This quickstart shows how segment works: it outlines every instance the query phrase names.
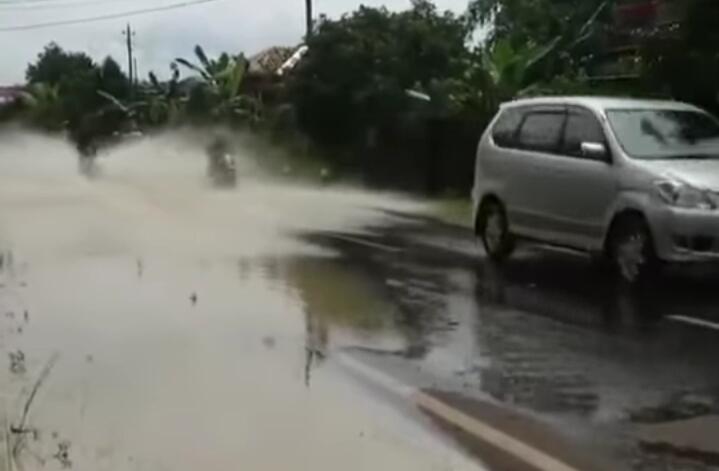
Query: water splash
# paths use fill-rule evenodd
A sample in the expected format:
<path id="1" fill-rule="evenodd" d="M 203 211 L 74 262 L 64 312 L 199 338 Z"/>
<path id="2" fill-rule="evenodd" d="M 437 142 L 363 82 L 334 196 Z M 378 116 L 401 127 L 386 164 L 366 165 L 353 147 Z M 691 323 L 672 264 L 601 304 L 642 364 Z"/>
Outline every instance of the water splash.
<path id="1" fill-rule="evenodd" d="M 320 188 L 280 182 L 263 173 L 257 163 L 263 156 L 243 146 L 240 139 L 235 147 L 239 178 L 238 188 L 230 191 L 213 190 L 207 180 L 203 133 L 189 130 L 168 133 L 139 139 L 100 154 L 98 158 L 99 177 L 90 181 L 78 174 L 76 152 L 70 144 L 58 138 L 16 131 L 0 132 L 0 227 L 0 247 L 14 247 L 22 252 L 52 256 L 59 254 L 132 254 L 140 257 L 146 253 L 187 254 L 203 257 L 291 252 L 310 249 L 294 240 L 292 234 L 309 230 L 356 230 L 381 217 L 380 209 L 415 208 L 417 204 L 405 199 L 345 188 Z"/>

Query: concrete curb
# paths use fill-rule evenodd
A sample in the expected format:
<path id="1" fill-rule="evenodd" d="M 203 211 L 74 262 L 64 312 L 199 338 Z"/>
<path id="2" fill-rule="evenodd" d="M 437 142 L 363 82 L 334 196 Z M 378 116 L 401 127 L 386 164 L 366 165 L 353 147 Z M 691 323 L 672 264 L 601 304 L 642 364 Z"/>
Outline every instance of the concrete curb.
<path id="1" fill-rule="evenodd" d="M 473 454 L 482 462 L 481 468 L 544 471 L 594 471 L 617 470 L 617 466 L 598 463 L 596 456 L 588 456 L 578 453 L 574 444 L 562 440 L 544 427 L 531 426 L 531 421 L 490 404 L 433 390 L 422 390 L 406 384 L 345 354 L 338 357 L 342 365 L 369 382 L 406 401 L 430 417 L 465 434 L 482 452 Z M 495 462 L 495 466 L 485 466 L 485 460 L 490 457 Z M 525 433 L 529 430 L 535 430 L 534 434 Z"/>

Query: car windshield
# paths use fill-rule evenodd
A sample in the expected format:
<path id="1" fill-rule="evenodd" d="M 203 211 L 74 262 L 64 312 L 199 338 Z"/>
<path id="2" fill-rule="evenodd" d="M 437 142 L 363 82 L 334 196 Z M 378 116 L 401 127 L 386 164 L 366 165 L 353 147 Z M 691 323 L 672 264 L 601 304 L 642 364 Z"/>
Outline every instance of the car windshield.
<path id="1" fill-rule="evenodd" d="M 622 147 L 630 157 L 642 159 L 658 159 L 719 158 L 719 123 L 710 115 L 699 111 L 664 109 L 647 109 L 645 110 L 608 110 L 607 115 L 611 126 Z"/>

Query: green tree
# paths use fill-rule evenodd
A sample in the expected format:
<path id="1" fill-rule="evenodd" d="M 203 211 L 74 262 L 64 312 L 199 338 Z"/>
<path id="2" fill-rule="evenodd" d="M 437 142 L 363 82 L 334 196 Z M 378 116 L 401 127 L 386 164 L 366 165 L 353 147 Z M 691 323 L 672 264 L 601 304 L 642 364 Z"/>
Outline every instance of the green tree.
<path id="1" fill-rule="evenodd" d="M 81 52 L 72 52 L 66 51 L 56 44 L 51 43 L 39 54 L 36 61 L 28 65 L 26 75 L 29 85 L 36 90 L 30 93 L 36 95 L 41 103 L 45 101 L 42 97 L 48 95 L 37 92 L 41 90 L 52 90 L 59 102 L 59 111 L 50 114 L 48 118 L 43 120 L 45 127 L 58 128 L 65 123 L 73 137 L 91 135 L 90 125 L 107 104 L 98 92 L 103 91 L 124 100 L 127 95 L 127 79 L 116 62 L 108 56 L 100 67 L 88 56 Z M 105 126 L 102 132 L 113 132 Z M 50 127 L 49 119 L 54 119 L 55 123 Z"/>
<path id="2" fill-rule="evenodd" d="M 126 98 L 129 94 L 129 86 L 128 77 L 125 75 L 120 66 L 113 58 L 108 56 L 104 60 L 99 70 L 99 89 L 116 97 L 121 98 Z"/>
<path id="3" fill-rule="evenodd" d="M 54 86 L 58 86 L 69 77 L 75 76 L 79 74 L 88 74 L 96 72 L 96 65 L 90 57 L 81 52 L 77 53 L 67 52 L 55 43 L 49 43 L 38 56 L 36 62 L 28 65 L 26 72 L 26 78 L 29 84 L 42 83 Z"/>
<path id="4" fill-rule="evenodd" d="M 96 93 L 98 82 L 98 68 L 91 58 L 83 53 L 66 52 L 55 43 L 51 43 L 39 54 L 36 62 L 27 66 L 26 75 L 29 85 L 37 85 L 41 84 L 50 87 L 56 87 L 59 98 L 61 100 L 62 120 L 68 122 L 71 127 L 78 125 L 84 114 L 95 111 L 100 104 L 100 100 Z"/>
<path id="5" fill-rule="evenodd" d="M 395 13 L 383 8 L 361 7 L 356 11 L 337 20 L 321 18 L 307 43 L 309 51 L 294 73 L 290 93 L 299 124 L 313 139 L 327 146 L 341 147 L 363 136 L 368 128 L 394 120 L 398 114 L 408 109 L 412 102 L 405 93 L 408 89 L 431 92 L 442 87 L 436 85 L 452 77 L 461 75 L 464 62 L 468 54 L 465 43 L 468 33 L 468 25 L 463 19 L 449 12 L 439 12 L 432 3 L 424 0 L 415 0 L 410 10 Z"/>

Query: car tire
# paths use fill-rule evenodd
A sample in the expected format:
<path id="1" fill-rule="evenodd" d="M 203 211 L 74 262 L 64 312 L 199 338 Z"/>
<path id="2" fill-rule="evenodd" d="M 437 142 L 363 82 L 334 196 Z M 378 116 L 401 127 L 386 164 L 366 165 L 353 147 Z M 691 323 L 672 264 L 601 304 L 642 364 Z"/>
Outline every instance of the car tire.
<path id="1" fill-rule="evenodd" d="M 636 215 L 630 215 L 618 220 L 611 232 L 609 247 L 609 254 L 613 267 L 621 282 L 630 285 L 637 285 L 648 281 L 658 273 L 659 263 L 654 247 L 653 239 L 649 228 L 643 217 Z"/>
<path id="2" fill-rule="evenodd" d="M 491 200 L 482 204 L 478 217 L 477 230 L 478 236 L 480 237 L 486 253 L 491 260 L 499 262 L 503 261 L 510 256 L 514 248 L 514 241 L 512 236 L 509 231 L 508 220 L 503 206 L 497 200 Z"/>

